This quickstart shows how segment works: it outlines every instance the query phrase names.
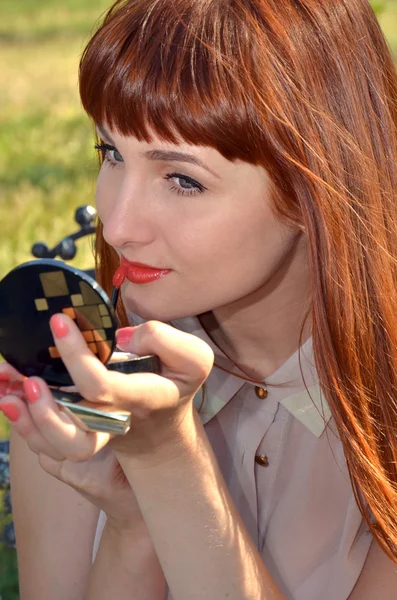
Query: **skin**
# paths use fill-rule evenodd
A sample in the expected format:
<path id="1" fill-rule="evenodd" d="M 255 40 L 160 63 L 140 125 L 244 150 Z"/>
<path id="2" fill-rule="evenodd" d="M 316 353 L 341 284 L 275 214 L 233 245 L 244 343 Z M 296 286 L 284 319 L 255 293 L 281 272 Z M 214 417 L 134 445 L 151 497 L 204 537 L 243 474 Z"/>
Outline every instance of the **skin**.
<path id="1" fill-rule="evenodd" d="M 296 349 L 302 321 L 308 308 L 308 279 L 304 234 L 281 224 L 272 211 L 269 182 L 263 169 L 241 163 L 231 164 L 212 149 L 182 145 L 171 148 L 156 140 L 149 145 L 111 133 L 117 149 L 103 166 L 98 183 L 98 208 L 107 241 L 129 260 L 173 270 L 169 276 L 147 285 L 125 284 L 122 294 L 129 309 L 153 321 L 129 330 L 132 338 L 120 348 L 141 355 L 156 353 L 162 362 L 162 375 L 146 374 L 125 375 L 107 370 L 90 351 L 75 324 L 64 314 L 50 319 L 55 343 L 79 392 L 89 401 L 131 411 L 134 426 L 128 435 L 111 440 L 107 435 L 81 431 L 55 404 L 46 383 L 36 377 L 25 383 L 28 403 L 12 396 L 1 400 L 0 405 L 12 405 L 21 415 L 12 425 L 12 464 L 24 464 L 26 448 L 38 457 L 43 471 L 73 488 L 88 501 L 86 508 L 93 524 L 96 516 L 88 507 L 105 510 L 109 518 L 93 569 L 89 560 L 67 563 L 57 548 L 57 496 L 51 495 L 54 511 L 40 512 L 42 501 L 25 524 L 23 499 L 35 493 L 32 462 L 32 484 L 17 493 L 20 572 L 28 598 L 54 598 L 53 575 L 56 571 L 56 592 L 60 598 L 108 599 L 110 568 L 112 595 L 121 599 L 135 597 L 141 600 L 163 598 L 166 579 L 175 600 L 220 599 L 259 598 L 263 600 L 284 600 L 247 532 L 229 494 L 201 422 L 193 408 L 193 397 L 212 369 L 213 353 L 202 340 L 160 322 L 197 313 L 218 344 L 250 373 L 269 374 Z M 375 569 L 383 572 L 381 600 L 394 597 L 395 573 L 390 561 L 375 549 L 368 558 L 367 586 L 351 593 L 351 600 L 379 597 L 380 583 L 372 576 Z M 210 166 L 215 175 L 196 165 L 147 159 L 145 152 L 159 148 L 187 151 Z M 173 180 L 174 191 L 163 177 L 177 171 L 200 182 L 206 191 L 185 197 L 175 192 L 179 186 L 187 187 L 180 177 Z M 82 509 L 77 506 L 62 525 L 80 535 L 79 547 L 92 544 L 92 531 L 85 535 L 76 520 Z M 40 522 L 50 522 L 40 553 L 34 540 L 41 539 Z M 16 380 L 21 376 L 6 365 L 0 365 L 0 372 Z M 38 582 L 31 564 L 48 565 Z M 44 483 L 40 489 L 42 499 L 50 496 L 50 486 Z M 74 536 L 66 557 L 73 561 Z M 18 475 L 13 481 L 25 482 Z"/>
<path id="2" fill-rule="evenodd" d="M 123 285 L 123 298 L 128 310 L 145 318 L 166 321 L 192 315 L 200 315 L 202 323 L 214 340 L 247 374 L 265 377 L 278 368 L 298 347 L 300 329 L 309 306 L 309 282 L 305 237 L 300 230 L 280 222 L 272 207 L 271 183 L 264 168 L 237 161 L 231 162 L 222 157 L 215 149 L 181 144 L 174 146 L 153 137 L 151 143 L 141 142 L 131 137 L 127 138 L 100 126 L 99 135 L 116 150 L 106 152 L 97 187 L 97 209 L 104 226 L 105 240 L 129 260 L 172 270 L 171 274 L 147 285 L 138 285 L 128 282 Z M 203 166 L 194 165 L 188 162 L 150 159 L 147 154 L 156 150 L 180 152 L 194 156 Z M 304 331 L 304 339 L 309 334 L 309 320 Z M 175 172 L 182 176 L 165 179 Z"/>
<path id="3" fill-rule="evenodd" d="M 29 460 L 33 484 L 26 483 L 16 495 L 21 498 L 15 513 L 20 567 L 21 588 L 43 599 L 53 594 L 51 573 L 57 572 L 57 594 L 61 586 L 65 598 L 75 594 L 76 586 L 84 591 L 88 579 L 90 594 L 96 598 L 107 595 L 105 574 L 110 563 L 123 592 L 135 593 L 133 581 L 143 585 L 142 598 L 162 598 L 165 581 L 157 556 L 170 555 L 149 536 L 146 520 L 151 521 L 151 514 L 143 516 L 135 493 L 141 491 L 141 503 L 152 482 L 133 479 L 133 474 L 143 469 L 155 475 L 155 467 L 186 458 L 200 451 L 204 461 L 201 472 L 208 473 L 202 496 L 219 489 L 224 494 L 222 479 L 202 426 L 192 414 L 192 397 L 209 374 L 213 359 L 211 350 L 201 340 L 154 321 L 135 329 L 128 351 L 158 354 L 163 366 L 162 377 L 143 374 L 132 377 L 107 371 L 92 354 L 74 323 L 63 314 L 51 320 L 55 343 L 81 395 L 94 402 L 107 403 L 131 411 L 135 427 L 128 436 L 111 440 L 108 435 L 82 432 L 54 403 L 49 389 L 41 379 L 34 378 L 39 397 L 27 404 L 14 397 L 3 398 L 0 405 L 12 404 L 21 414 L 12 427 L 12 461 L 16 474 Z M 117 144 L 117 151 L 108 151 L 98 181 L 97 205 L 106 240 L 126 259 L 173 270 L 162 280 L 139 286 L 127 282 L 122 289 L 127 309 L 144 317 L 164 321 L 198 313 L 214 339 L 234 357 L 249 365 L 249 349 L 263 342 L 255 327 L 268 314 L 267 343 L 272 344 L 271 315 L 285 313 L 291 321 L 301 318 L 307 297 L 307 286 L 296 285 L 306 279 L 304 240 L 298 229 L 292 230 L 279 223 L 272 210 L 270 184 L 264 169 L 241 163 L 231 164 L 213 149 L 181 145 L 173 148 L 155 139 L 150 145 L 102 131 L 105 143 Z M 34 454 L 39 456 L 39 465 L 50 478 L 41 482 L 42 494 L 48 488 L 53 500 L 57 498 L 51 485 L 51 478 L 59 479 L 88 501 L 86 522 L 94 523 L 97 513 L 88 507 L 105 510 L 108 520 L 94 568 L 58 556 L 50 533 L 56 530 L 57 513 L 36 507 L 33 523 L 48 522 L 48 534 L 39 554 L 36 540 L 41 539 L 40 526 L 32 530 L 31 518 L 27 523 L 22 499 L 33 492 L 35 478 Z M 248 570 L 263 571 L 265 596 L 281 598 L 254 547 L 238 523 Z M 295 328 L 288 337 L 277 335 L 280 347 L 271 353 L 266 369 L 274 369 L 296 349 L 299 331 Z M 146 152 L 155 150 L 187 152 L 210 169 L 189 162 L 147 158 Z M 91 527 L 85 537 L 80 526 L 76 529 L 73 514 L 82 510 L 78 503 L 64 523 L 65 531 L 81 537 L 80 545 L 92 543 Z M 186 490 L 179 491 L 177 481 L 170 485 L 169 507 L 175 506 L 181 497 L 190 505 Z M 226 507 L 215 497 L 208 501 L 222 507 L 219 519 L 226 520 L 236 511 L 229 498 Z M 35 565 L 53 564 L 38 586 L 31 574 Z M 187 583 L 179 578 L 179 557 L 175 573 L 165 572 L 169 583 L 176 577 L 184 597 Z M 0 366 L 13 380 L 21 377 L 9 365 Z M 120 553 L 135 557 L 133 562 L 113 562 Z M 190 491 L 200 486 L 194 467 L 194 483 L 183 479 Z M 60 574 L 58 565 L 76 577 L 71 590 L 71 577 Z M 240 313 L 247 319 L 246 330 L 235 317 Z M 241 560 L 240 554 L 231 563 L 232 572 Z M 188 471 L 195 465 L 189 461 L 180 469 Z M 169 173 L 177 172 L 182 176 L 165 179 Z M 288 288 L 294 299 L 285 301 Z M 240 598 L 243 590 L 237 588 L 233 593 Z M 164 519 L 172 525 L 172 517 L 164 514 Z M 213 593 L 219 598 L 216 580 Z M 30 527 L 30 538 L 22 534 Z M 197 542 L 207 547 L 208 539 Z M 207 555 L 210 562 L 219 557 Z M 167 488 L 162 484 L 164 500 Z M 151 575 L 142 579 L 142 571 Z"/>

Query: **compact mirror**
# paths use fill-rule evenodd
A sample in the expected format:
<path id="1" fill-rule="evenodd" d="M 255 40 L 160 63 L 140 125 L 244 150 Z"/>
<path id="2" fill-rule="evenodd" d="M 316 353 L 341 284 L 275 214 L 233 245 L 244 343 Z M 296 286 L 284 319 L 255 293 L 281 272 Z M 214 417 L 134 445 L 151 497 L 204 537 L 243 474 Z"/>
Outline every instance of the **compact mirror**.
<path id="1" fill-rule="evenodd" d="M 95 280 L 84 272 L 60 261 L 49 259 L 42 259 L 29 262 L 15 268 L 0 282 L 0 353 L 6 361 L 27 377 L 39 376 L 52 386 L 62 387 L 74 384 L 55 346 L 49 323 L 51 316 L 58 313 L 66 314 L 76 322 L 92 352 L 110 369 L 126 373 L 141 372 L 159 372 L 160 368 L 158 357 L 153 356 L 141 357 L 131 357 L 127 360 L 109 363 L 115 349 L 115 339 L 117 327 L 117 320 L 114 308 L 107 294 Z M 54 392 L 54 398 L 85 421 L 86 426 L 99 432 L 97 418 L 102 411 L 92 410 L 87 402 L 81 403 L 82 397 L 77 394 Z M 80 406 L 70 407 L 69 403 L 80 402 Z M 94 411 L 95 414 L 88 418 L 87 412 Z"/>

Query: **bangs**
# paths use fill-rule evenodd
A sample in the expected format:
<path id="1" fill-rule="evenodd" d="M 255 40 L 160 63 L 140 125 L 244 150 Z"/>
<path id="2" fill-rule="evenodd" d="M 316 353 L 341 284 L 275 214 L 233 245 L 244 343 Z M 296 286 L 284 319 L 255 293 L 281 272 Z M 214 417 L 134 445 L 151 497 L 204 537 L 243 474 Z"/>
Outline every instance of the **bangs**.
<path id="1" fill-rule="evenodd" d="M 107 125 L 121 134 L 149 142 L 153 134 L 167 142 L 178 144 L 181 140 L 190 144 L 214 147 L 228 160 L 241 160 L 258 165 L 263 158 L 264 141 L 257 140 L 264 124 L 258 125 L 252 100 L 246 94 L 253 87 L 251 66 L 255 55 L 248 36 L 243 48 L 241 40 L 241 24 L 228 2 L 198 3 L 174 0 L 139 0 L 134 2 L 118 3 L 108 13 L 101 28 L 97 31 L 84 52 L 80 66 L 80 93 L 84 108 L 96 124 Z"/>

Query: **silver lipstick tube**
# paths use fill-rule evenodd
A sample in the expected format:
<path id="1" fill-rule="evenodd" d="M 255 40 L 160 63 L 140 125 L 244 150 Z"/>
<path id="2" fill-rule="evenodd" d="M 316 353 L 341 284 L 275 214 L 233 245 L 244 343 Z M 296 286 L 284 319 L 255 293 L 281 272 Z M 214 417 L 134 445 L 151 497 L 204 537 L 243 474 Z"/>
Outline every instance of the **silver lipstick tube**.
<path id="1" fill-rule="evenodd" d="M 130 430 L 131 424 L 131 416 L 129 413 L 106 411 L 102 404 L 100 408 L 96 408 L 77 393 L 66 391 L 51 389 L 54 398 L 57 404 L 61 406 L 69 415 L 79 427 L 87 431 L 105 432 L 114 435 L 124 435 Z M 160 363 L 158 357 L 153 355 L 141 357 L 127 353 L 121 352 L 114 352 L 107 368 L 113 370 L 127 374 L 131 374 L 139 372 L 145 372 L 160 373 Z"/>
<path id="2" fill-rule="evenodd" d="M 108 433 L 112 435 L 124 435 L 129 431 L 131 424 L 131 415 L 127 413 L 109 412 L 88 406 L 83 397 L 78 394 L 60 391 L 52 389 L 51 391 L 56 403 L 68 414 L 79 427 L 87 431 L 91 431 Z"/>

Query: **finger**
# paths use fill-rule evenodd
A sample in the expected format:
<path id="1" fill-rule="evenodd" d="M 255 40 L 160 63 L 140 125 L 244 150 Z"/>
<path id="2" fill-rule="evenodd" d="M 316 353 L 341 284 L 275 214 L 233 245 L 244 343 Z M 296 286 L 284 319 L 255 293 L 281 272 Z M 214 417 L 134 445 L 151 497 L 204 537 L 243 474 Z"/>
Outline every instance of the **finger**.
<path id="1" fill-rule="evenodd" d="M 30 449 L 36 454 L 45 453 L 53 458 L 58 460 L 63 458 L 43 437 L 33 421 L 28 408 L 23 400 L 15 396 L 9 395 L 1 399 L 0 406 L 0 410 L 10 422 L 13 428 L 20 437 L 24 439 Z"/>
<path id="2" fill-rule="evenodd" d="M 51 457 L 44 454 L 39 455 L 39 463 L 46 472 L 80 492 L 89 489 L 91 494 L 94 496 L 99 493 L 103 486 L 103 482 L 109 480 L 110 475 L 114 467 L 115 458 L 110 447 L 106 446 L 87 462 L 73 463 L 67 460 L 59 461 L 55 460 Z"/>
<path id="3" fill-rule="evenodd" d="M 50 323 L 56 346 L 69 373 L 79 392 L 85 399 L 99 403 L 109 403 L 111 400 L 111 390 L 107 384 L 107 379 L 108 371 L 95 355 L 88 347 L 84 338 L 74 321 L 65 315 L 61 314 L 57 314 L 52 317 Z"/>
<path id="4" fill-rule="evenodd" d="M 61 391 L 71 393 L 79 393 L 79 391 L 77 388 L 77 386 L 61 386 L 63 387 L 59 387 L 59 391 Z"/>
<path id="5" fill-rule="evenodd" d="M 5 363 L 0 363 L 0 381 L 23 381 L 25 377 L 21 374 L 13 367 L 8 363 L 4 362 Z"/>
<path id="6" fill-rule="evenodd" d="M 152 413 L 162 409 L 168 409 L 177 406 L 182 398 L 192 392 L 192 385 L 187 386 L 181 382 L 170 379 L 166 377 L 150 373 L 137 373 L 129 375 L 115 372 L 109 372 L 108 379 L 109 385 L 113 391 L 111 403 L 114 405 L 116 410 L 131 413 L 131 430 L 137 423 L 136 419 L 140 420 L 148 418 Z"/>
<path id="7" fill-rule="evenodd" d="M 201 384 L 207 377 L 213 365 L 214 357 L 212 349 L 201 339 L 193 335 L 181 331 L 164 323 L 156 321 L 150 321 L 136 327 L 132 327 L 119 330 L 117 337 L 117 345 L 123 350 L 142 356 L 153 354 L 159 356 L 163 367 L 162 374 L 168 377 L 176 378 L 180 381 L 186 381 Z"/>
<path id="8" fill-rule="evenodd" d="M 73 463 L 67 460 L 58 461 L 44 454 L 39 454 L 38 461 L 43 470 L 63 483 L 75 489 L 79 494 L 88 499 L 91 503 L 100 498 L 103 501 L 113 502 L 112 489 L 115 485 L 108 486 L 104 490 L 104 482 L 109 481 L 117 486 L 121 486 L 118 482 L 120 478 L 124 486 L 127 486 L 124 474 L 121 468 L 115 469 L 117 461 L 109 445 L 101 450 L 91 459 L 85 462 Z"/>
<path id="9" fill-rule="evenodd" d="M 156 354 L 162 359 L 163 364 L 162 377 L 152 374 L 136 374 L 127 376 L 116 372 L 109 372 L 89 350 L 83 337 L 74 322 L 62 313 L 51 318 L 51 325 L 56 345 L 72 379 L 85 399 L 102 404 L 112 405 L 121 410 L 127 410 L 137 417 L 143 418 L 156 409 L 174 406 L 180 398 L 195 393 L 207 376 L 213 363 L 213 352 L 206 343 L 192 335 L 186 334 L 164 324 L 152 321 L 129 331 L 134 331 L 133 339 L 130 344 L 135 348 L 131 351 L 137 355 Z"/>
<path id="10" fill-rule="evenodd" d="M 43 452 L 38 455 L 38 461 L 43 470 L 48 473 L 48 474 L 65 483 L 61 476 L 62 469 L 62 465 L 63 461 L 54 459 L 54 457 L 50 456 Z"/>
<path id="11" fill-rule="evenodd" d="M 123 378 L 114 378 L 115 373 L 108 371 L 105 367 L 88 348 L 85 340 L 74 322 L 65 315 L 61 314 L 53 316 L 50 322 L 57 348 L 67 369 L 79 392 L 86 400 L 97 403 L 101 409 L 105 405 L 113 405 L 122 411 L 126 405 L 129 411 L 135 407 L 137 416 L 145 414 L 146 409 L 144 405 L 141 412 L 139 392 L 132 400 L 131 384 L 125 374 Z M 122 388 L 118 389 L 121 383 Z"/>
<path id="12" fill-rule="evenodd" d="M 30 414 L 35 425 L 45 440 L 64 458 L 74 462 L 88 460 L 101 448 L 109 442 L 110 435 L 106 433 L 86 432 L 79 428 L 67 413 L 60 409 L 55 402 L 49 389 L 45 382 L 39 378 L 34 377 L 24 381 L 24 387 L 28 400 Z"/>

